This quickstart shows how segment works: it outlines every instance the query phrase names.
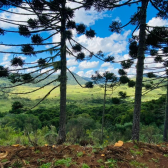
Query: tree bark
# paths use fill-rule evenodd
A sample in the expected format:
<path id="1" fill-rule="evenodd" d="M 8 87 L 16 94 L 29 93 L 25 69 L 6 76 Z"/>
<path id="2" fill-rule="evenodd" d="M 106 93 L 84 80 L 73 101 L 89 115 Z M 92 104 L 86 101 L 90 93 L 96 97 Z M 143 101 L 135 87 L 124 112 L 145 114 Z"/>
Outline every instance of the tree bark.
<path id="1" fill-rule="evenodd" d="M 141 10 L 140 26 L 139 39 L 138 55 L 137 62 L 137 71 L 136 78 L 135 95 L 134 111 L 133 118 L 132 136 L 132 140 L 136 140 L 139 141 L 140 122 L 140 118 L 141 104 L 141 99 L 142 87 L 143 73 L 144 65 L 144 61 L 145 55 L 144 57 L 145 45 L 145 38 L 146 20 L 146 16 L 147 8 L 149 0 L 142 0 L 141 3 L 142 3 Z"/>
<path id="2" fill-rule="evenodd" d="M 63 0 L 62 5 L 61 23 L 61 65 L 60 88 L 60 107 L 59 124 L 59 128 L 58 139 L 57 144 L 61 144 L 65 142 L 66 138 L 66 105 L 66 84 L 67 80 L 66 73 L 66 30 L 65 26 L 66 22 L 65 8 L 66 0 Z"/>
<path id="3" fill-rule="evenodd" d="M 167 78 L 167 89 L 166 102 L 166 107 L 165 114 L 164 127 L 163 137 L 163 141 L 168 142 L 167 136 L 168 132 L 168 76 Z"/>
<path id="4" fill-rule="evenodd" d="M 105 86 L 104 95 L 103 107 L 102 120 L 102 124 L 101 137 L 101 144 L 103 143 L 104 135 L 104 131 L 103 133 L 104 129 L 104 122 L 105 110 L 106 96 L 106 92 L 107 82 L 105 82 Z"/>

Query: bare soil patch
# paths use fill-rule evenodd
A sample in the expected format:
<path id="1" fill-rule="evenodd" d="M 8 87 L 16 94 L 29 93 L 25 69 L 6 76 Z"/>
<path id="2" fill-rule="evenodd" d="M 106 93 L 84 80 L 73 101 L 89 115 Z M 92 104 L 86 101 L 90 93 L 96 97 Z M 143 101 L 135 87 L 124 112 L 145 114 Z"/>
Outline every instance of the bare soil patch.
<path id="1" fill-rule="evenodd" d="M 0 168 L 22 168 L 20 167 L 27 168 L 67 168 L 65 167 L 74 168 L 111 168 L 115 167 L 122 168 L 168 168 L 168 144 L 164 144 L 154 145 L 140 142 L 136 143 L 128 142 L 123 144 L 123 146 L 119 147 L 112 145 L 107 146 L 103 149 L 99 148 L 94 148 L 90 146 L 86 146 L 72 145 L 68 146 L 64 145 L 56 146 L 30 147 L 20 146 L 22 145 L 10 146 L 0 146 Z"/>

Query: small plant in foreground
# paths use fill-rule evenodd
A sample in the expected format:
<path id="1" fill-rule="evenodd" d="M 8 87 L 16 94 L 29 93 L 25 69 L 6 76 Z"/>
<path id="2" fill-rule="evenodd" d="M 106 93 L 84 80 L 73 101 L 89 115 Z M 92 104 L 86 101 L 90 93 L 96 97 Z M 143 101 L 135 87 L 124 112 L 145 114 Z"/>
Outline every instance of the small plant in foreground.
<path id="1" fill-rule="evenodd" d="M 100 159 L 96 161 L 99 163 L 103 163 L 103 159 Z"/>
<path id="2" fill-rule="evenodd" d="M 27 164 L 30 164 L 30 161 L 25 160 L 26 165 Z"/>
<path id="3" fill-rule="evenodd" d="M 39 167 L 42 168 L 50 168 L 52 164 L 50 162 L 48 163 L 43 164 Z"/>
<path id="4" fill-rule="evenodd" d="M 107 162 L 104 163 L 107 164 L 109 168 L 116 168 L 114 167 L 118 168 L 117 161 L 118 160 L 112 159 L 108 159 Z"/>
<path id="5" fill-rule="evenodd" d="M 70 166 L 72 159 L 71 158 L 67 158 L 65 159 L 61 159 L 56 161 L 54 164 L 56 166 L 64 165 L 68 167 Z"/>
<path id="6" fill-rule="evenodd" d="M 130 162 L 130 165 L 135 167 L 138 168 L 147 168 L 149 167 L 145 167 L 147 166 L 143 163 L 138 162 L 134 160 Z"/>
<path id="7" fill-rule="evenodd" d="M 78 152 L 77 155 L 78 157 L 82 157 L 83 156 L 83 152 Z"/>
<path id="8" fill-rule="evenodd" d="M 37 154 L 41 153 L 40 152 L 40 150 L 35 150 L 34 152 Z"/>
<path id="9" fill-rule="evenodd" d="M 21 161 L 17 160 L 12 164 L 12 167 L 22 168 L 23 167 L 23 163 Z"/>
<path id="10" fill-rule="evenodd" d="M 83 163 L 81 168 L 90 168 L 87 164 Z"/>
<path id="11" fill-rule="evenodd" d="M 7 159 L 3 159 L 2 158 L 1 163 L 7 162 L 9 160 Z"/>
<path id="12" fill-rule="evenodd" d="M 131 149 L 130 148 L 130 153 L 133 155 L 138 155 L 143 156 L 143 152 L 141 151 L 135 151 Z"/>
<path id="13" fill-rule="evenodd" d="M 162 156 L 167 157 L 168 157 L 168 154 L 165 154 Z"/>
<path id="14" fill-rule="evenodd" d="M 155 161 L 153 162 L 158 163 L 159 161 L 159 159 L 157 159 L 151 158 L 151 161 Z"/>
<path id="15" fill-rule="evenodd" d="M 136 145 L 132 146 L 136 149 L 140 148 Z"/>

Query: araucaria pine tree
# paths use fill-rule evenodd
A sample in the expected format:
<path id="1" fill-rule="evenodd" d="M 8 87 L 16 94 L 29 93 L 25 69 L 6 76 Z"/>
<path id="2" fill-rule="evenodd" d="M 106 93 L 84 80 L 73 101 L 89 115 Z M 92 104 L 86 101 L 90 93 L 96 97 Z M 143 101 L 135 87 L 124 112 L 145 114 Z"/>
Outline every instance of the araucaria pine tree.
<path id="1" fill-rule="evenodd" d="M 66 74 L 67 70 L 71 72 L 67 67 L 67 54 L 73 56 L 79 61 L 85 60 L 85 55 L 82 49 L 86 49 L 76 41 L 73 38 L 72 30 L 74 30 L 80 35 L 85 34 L 88 38 L 92 38 L 95 36 L 95 32 L 91 28 L 89 29 L 83 24 L 76 24 L 73 20 L 75 10 L 85 7 L 86 9 L 88 1 L 83 0 L 78 2 L 71 0 L 49 0 L 51 1 L 43 0 L 14 0 L 5 0 L 0 2 L 0 10 L 6 13 L 10 13 L 17 16 L 21 17 L 25 15 L 29 16 L 29 19 L 24 21 L 5 19 L 1 18 L 1 23 L 9 23 L 13 25 L 18 26 L 18 30 L 6 30 L 0 27 L 0 34 L 3 35 L 10 33 L 17 33 L 26 38 L 30 39 L 27 44 L 19 44 L 19 41 L 15 40 L 9 41 L 8 44 L 2 43 L 0 45 L 6 46 L 17 47 L 17 51 L 21 48 L 21 52 L 16 52 L 16 50 L 10 51 L 0 51 L 0 53 L 4 53 L 13 54 L 13 58 L 11 61 L 11 65 L 15 68 L 0 66 L 0 77 L 8 77 L 14 85 L 7 87 L 0 87 L 4 91 L 5 88 L 13 88 L 20 85 L 33 82 L 33 83 L 37 83 L 44 80 L 58 70 L 60 70 L 60 75 L 54 80 L 49 82 L 43 86 L 37 89 L 30 92 L 18 93 L 16 94 L 26 94 L 34 92 L 54 82 L 58 82 L 59 84 L 51 89 L 43 98 L 37 105 L 47 97 L 55 88 L 60 87 L 60 115 L 58 144 L 65 142 L 66 136 L 66 132 L 65 128 L 66 122 L 66 88 L 67 78 Z M 36 56 L 41 57 L 36 62 L 30 63 L 25 62 L 19 55 L 23 55 L 28 56 Z M 52 41 L 51 37 L 60 33 L 60 41 L 56 42 Z M 8 10 L 9 7 L 12 7 L 20 9 L 24 12 L 21 13 Z M 74 8 L 70 8 L 70 3 L 78 3 L 78 7 Z M 92 57 L 93 53 L 87 50 L 89 56 L 87 59 Z M 24 73 L 25 70 L 33 70 L 28 73 Z M 43 70 L 46 70 L 42 73 L 37 73 Z M 49 48 L 45 48 L 45 46 L 50 46 Z M 45 77 L 41 76 L 46 73 Z M 44 77 L 41 79 L 38 77 Z"/>
<path id="2" fill-rule="evenodd" d="M 142 93 L 142 96 L 155 89 L 162 87 L 166 87 L 166 107 L 164 119 L 164 126 L 163 137 L 163 141 L 168 141 L 167 135 L 168 133 L 168 82 L 167 84 L 168 78 L 168 68 L 167 70 L 168 64 L 167 58 L 168 54 L 168 28 L 166 27 L 148 27 L 147 32 L 148 33 L 146 37 L 146 48 L 145 52 L 151 55 L 147 57 L 147 59 L 151 59 L 153 62 L 149 62 L 148 60 L 145 66 L 144 70 L 149 72 L 148 73 L 144 73 L 148 78 L 152 78 L 150 80 L 144 81 L 144 85 L 146 89 L 147 90 Z M 131 52 L 135 53 L 134 51 L 132 50 Z M 155 66 L 152 64 L 153 63 L 155 64 Z M 145 84 L 146 82 L 149 84 Z M 135 40 L 134 43 L 136 43 Z M 149 83 L 150 81 L 150 85 Z"/>
<path id="3" fill-rule="evenodd" d="M 135 30 L 133 32 L 137 29 L 139 29 L 138 44 L 137 58 L 136 73 L 135 97 L 134 108 L 133 121 L 132 136 L 132 140 L 139 140 L 140 122 L 141 101 L 142 86 L 143 76 L 144 67 L 145 51 L 146 30 L 148 26 L 147 25 L 147 20 L 146 22 L 147 15 L 147 11 L 149 4 L 150 3 L 158 12 L 157 16 L 158 16 L 164 19 L 168 18 L 168 1 L 166 0 L 125 0 L 127 1 L 119 0 L 86 0 L 86 2 L 90 2 L 90 5 L 95 7 L 98 11 L 105 10 L 103 9 L 111 10 L 119 7 L 126 6 L 130 6 L 133 4 L 137 4 L 137 13 L 133 14 L 129 21 L 124 25 L 119 21 L 114 21 L 110 24 L 109 29 L 110 27 L 111 32 L 115 32 L 120 33 L 122 29 L 123 28 L 128 25 L 131 24 L 136 26 Z"/>
<path id="4" fill-rule="evenodd" d="M 101 144 L 103 143 L 104 135 L 104 126 L 105 110 L 106 101 L 107 91 L 108 89 L 112 90 L 112 93 L 115 86 L 116 88 L 119 84 L 119 81 L 115 74 L 113 73 L 111 73 L 107 71 L 102 74 L 100 74 L 97 70 L 93 76 L 92 74 L 92 77 L 93 83 L 97 84 L 102 88 L 104 89 L 103 107 L 102 117 L 102 121 L 101 136 Z"/>

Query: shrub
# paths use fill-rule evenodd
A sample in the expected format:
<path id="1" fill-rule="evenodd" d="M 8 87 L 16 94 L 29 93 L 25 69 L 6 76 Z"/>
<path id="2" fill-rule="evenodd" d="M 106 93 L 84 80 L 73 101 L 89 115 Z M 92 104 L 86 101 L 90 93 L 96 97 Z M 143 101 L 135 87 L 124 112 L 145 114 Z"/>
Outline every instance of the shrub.
<path id="1" fill-rule="evenodd" d="M 112 103 L 117 104 L 118 104 L 120 103 L 120 99 L 116 97 L 112 98 Z"/>

